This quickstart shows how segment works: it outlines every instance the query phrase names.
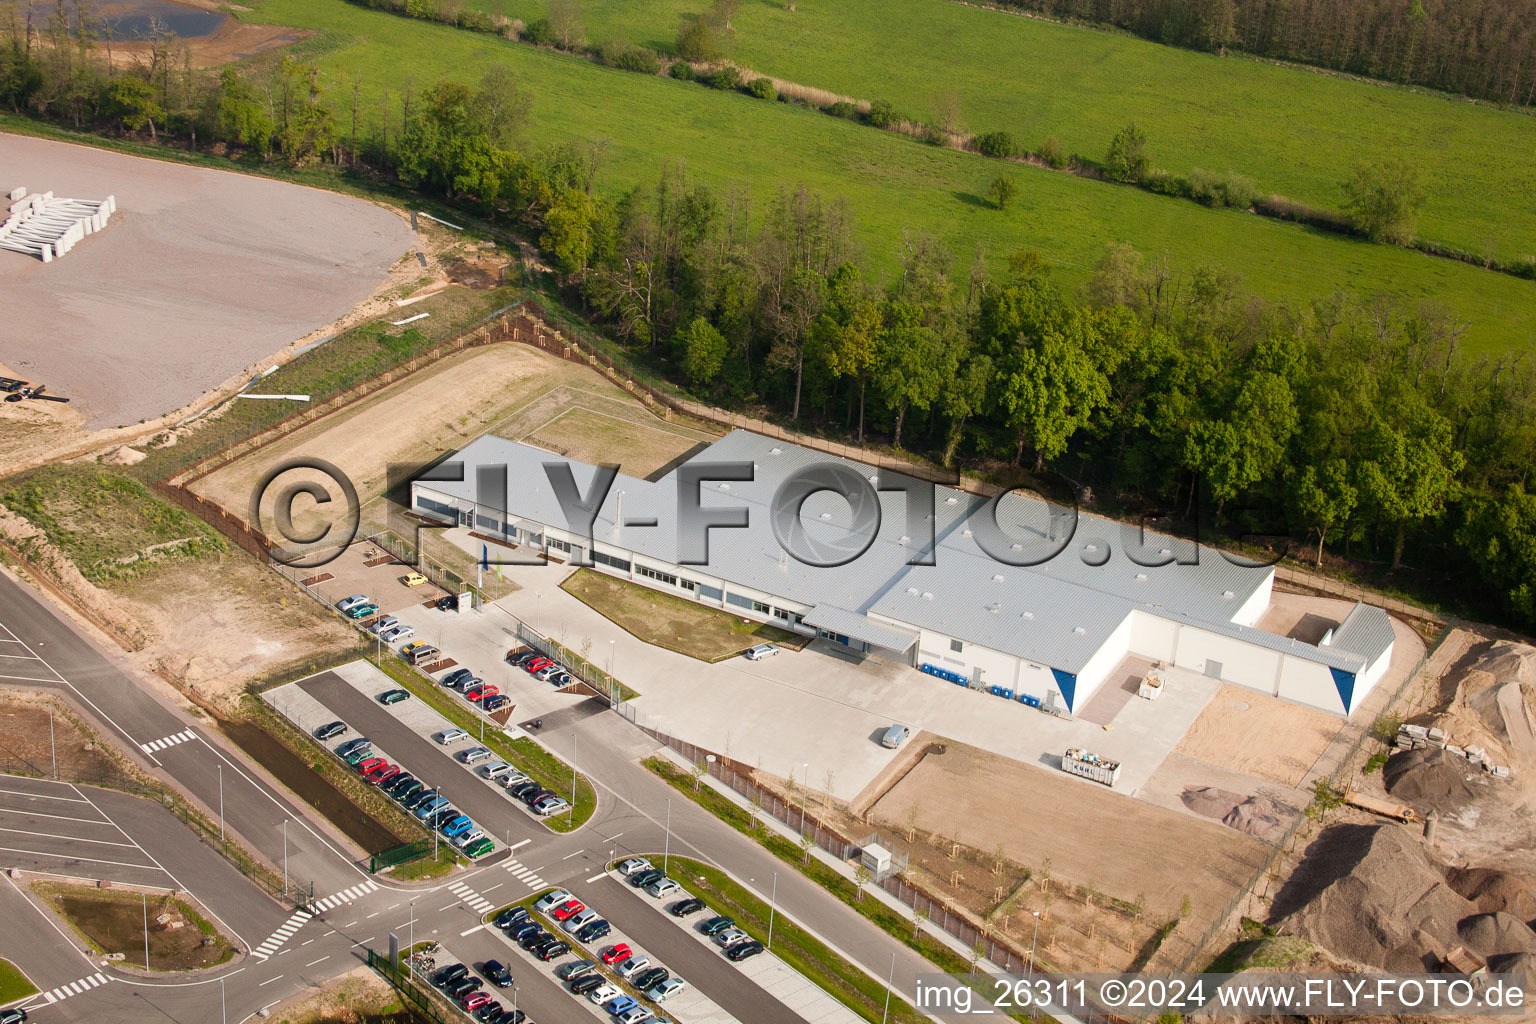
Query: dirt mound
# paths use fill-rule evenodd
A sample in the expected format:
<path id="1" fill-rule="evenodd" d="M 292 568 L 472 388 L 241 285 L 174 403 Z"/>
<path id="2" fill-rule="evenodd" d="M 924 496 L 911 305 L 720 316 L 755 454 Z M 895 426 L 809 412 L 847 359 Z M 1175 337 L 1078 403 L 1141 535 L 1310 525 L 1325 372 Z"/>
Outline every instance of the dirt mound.
<path id="1" fill-rule="evenodd" d="M 1528 923 L 1536 920 L 1536 881 L 1515 873 L 1486 868 L 1452 868 L 1447 873 L 1449 884 L 1464 897 L 1474 902 L 1483 913 L 1507 913 Z"/>
<path id="2" fill-rule="evenodd" d="M 1203 786 L 1187 786 L 1181 795 L 1182 802 L 1193 812 L 1204 817 L 1221 819 L 1233 812 L 1244 799 L 1241 794 L 1213 787 Z"/>
<path id="3" fill-rule="evenodd" d="M 146 459 L 146 453 L 127 445 L 120 445 L 101 455 L 99 461 L 104 464 L 115 465 L 133 465 Z"/>
<path id="4" fill-rule="evenodd" d="M 1270 923 L 1315 943 L 1340 956 L 1391 971 L 1423 971 L 1428 964 L 1425 956 L 1438 954 L 1463 941 L 1457 933 L 1457 924 L 1477 914 L 1477 907 L 1452 889 L 1414 831 L 1395 825 L 1337 825 L 1324 830 L 1310 846 L 1297 870 L 1279 891 L 1271 908 Z"/>
<path id="5" fill-rule="evenodd" d="M 1214 787 L 1188 786 L 1182 791 L 1181 800 L 1192 812 L 1201 816 L 1219 820 L 1227 826 L 1262 839 L 1277 838 L 1283 829 L 1281 820 L 1288 810 L 1266 796 L 1245 797 L 1238 793 Z"/>
<path id="6" fill-rule="evenodd" d="M 1482 771 L 1463 758 L 1432 747 L 1398 752 L 1389 759 L 1383 770 L 1384 786 L 1394 798 L 1406 802 L 1421 813 L 1433 811 L 1442 816 L 1460 816 L 1482 792 L 1486 784 Z"/>
<path id="7" fill-rule="evenodd" d="M 1464 920 L 1458 926 L 1457 933 L 1464 945 L 1485 958 L 1504 954 L 1519 953 L 1536 954 L 1536 931 L 1514 916 L 1505 913 L 1477 914 Z"/>
<path id="8" fill-rule="evenodd" d="M 1487 644 L 1461 675 L 1442 681 L 1437 705 L 1429 714 L 1415 717 L 1414 723 L 1444 728 L 1452 743 L 1464 748 L 1483 747 L 1492 762 L 1527 769 L 1536 768 L 1536 646 L 1499 641 Z"/>
<path id="9" fill-rule="evenodd" d="M 1527 987 L 1536 982 L 1536 955 L 1528 953 L 1498 954 L 1488 959 L 1488 970 L 1493 973 L 1504 973 L 1525 974 Z"/>

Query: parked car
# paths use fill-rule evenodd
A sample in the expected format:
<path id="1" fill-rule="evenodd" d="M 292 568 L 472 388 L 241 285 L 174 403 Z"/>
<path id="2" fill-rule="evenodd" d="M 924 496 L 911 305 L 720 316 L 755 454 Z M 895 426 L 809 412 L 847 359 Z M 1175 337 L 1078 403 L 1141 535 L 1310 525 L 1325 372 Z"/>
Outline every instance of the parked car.
<path id="1" fill-rule="evenodd" d="M 653 867 L 629 875 L 628 879 L 631 885 L 637 888 L 647 886 L 665 877 L 664 872 Z"/>
<path id="2" fill-rule="evenodd" d="M 391 794 L 395 800 L 404 806 L 414 802 L 415 798 L 427 789 L 420 780 L 412 779 L 392 790 Z"/>
<path id="3" fill-rule="evenodd" d="M 531 807 L 537 815 L 544 817 L 552 816 L 564 812 L 570 808 L 569 802 L 560 796 L 549 796 L 538 801 Z"/>
<path id="4" fill-rule="evenodd" d="M 602 1005 L 606 1011 L 615 1016 L 639 1005 L 637 1000 L 630 996 L 624 994 L 620 994 Z"/>
<path id="5" fill-rule="evenodd" d="M 521 799 L 527 794 L 542 789 L 541 785 L 530 780 L 525 781 L 512 785 L 507 786 L 508 792 L 513 796 Z"/>
<path id="6" fill-rule="evenodd" d="M 439 599 L 436 604 L 437 610 L 446 611 L 457 610 L 459 602 L 458 596 L 450 594 Z"/>
<path id="7" fill-rule="evenodd" d="M 348 727 L 342 721 L 334 721 L 318 728 L 314 734 L 317 739 L 324 741 L 344 734 L 348 731 Z"/>
<path id="8" fill-rule="evenodd" d="M 561 920 L 562 928 L 566 933 L 574 935 L 578 933 L 582 927 L 599 918 L 597 912 L 588 908 L 583 908 Z"/>
<path id="9" fill-rule="evenodd" d="M 487 697 L 499 694 L 499 688 L 493 684 L 481 683 L 465 689 L 464 695 L 467 700 L 477 702 Z"/>
<path id="10" fill-rule="evenodd" d="M 566 890 L 557 888 L 538 900 L 533 908 L 540 913 L 546 913 L 554 907 L 559 905 L 572 898 L 572 893 Z"/>
<path id="11" fill-rule="evenodd" d="M 436 741 L 441 745 L 447 746 L 470 738 L 470 734 L 465 730 L 456 728 L 452 728 L 440 732 L 435 735 Z"/>
<path id="12" fill-rule="evenodd" d="M 892 725 L 882 734 L 880 742 L 883 747 L 895 749 L 907 738 L 910 732 L 909 728 L 905 725 L 897 723 Z"/>
<path id="13" fill-rule="evenodd" d="M 451 821 L 461 816 L 461 812 L 451 804 L 439 810 L 428 819 L 429 826 L 440 829 Z"/>
<path id="14" fill-rule="evenodd" d="M 509 939 L 520 944 L 523 940 L 531 935 L 544 932 L 542 926 L 536 922 L 530 920 L 514 924 L 506 930 Z"/>
<path id="15" fill-rule="evenodd" d="M 707 936 L 712 936 L 736 925 L 731 917 L 720 915 L 703 922 L 700 926 L 700 931 Z"/>
<path id="16" fill-rule="evenodd" d="M 548 681 L 554 676 L 565 671 L 563 667 L 554 663 L 545 666 L 534 673 L 535 677 L 542 681 Z"/>
<path id="17" fill-rule="evenodd" d="M 534 947 L 531 952 L 541 960 L 547 962 L 568 954 L 571 950 L 571 945 L 566 941 L 557 939 L 553 942 L 547 942 Z"/>
<path id="18" fill-rule="evenodd" d="M 393 616 L 387 615 L 381 617 L 369 627 L 369 631 L 375 635 L 382 636 L 383 633 L 399 624 L 399 619 Z"/>
<path id="19" fill-rule="evenodd" d="M 374 756 L 371 744 L 364 744 L 354 748 L 343 755 L 343 760 L 351 766 L 356 767 L 365 760 L 372 758 Z"/>
<path id="20" fill-rule="evenodd" d="M 402 771 L 386 783 L 382 788 L 392 795 L 400 788 L 411 782 L 416 781 L 414 776 L 408 772 Z"/>
<path id="21" fill-rule="evenodd" d="M 531 781 L 526 774 L 515 768 L 497 780 L 499 784 L 509 791 L 520 785 Z"/>
<path id="22" fill-rule="evenodd" d="M 616 972 L 627 981 L 651 965 L 648 957 L 636 954 L 614 965 Z"/>
<path id="23" fill-rule="evenodd" d="M 485 962 L 481 972 L 485 978 L 499 987 L 505 988 L 513 984 L 513 978 L 509 969 L 498 960 L 490 960 Z"/>
<path id="24" fill-rule="evenodd" d="M 478 990 L 480 983 L 478 978 L 471 975 L 454 981 L 443 987 L 443 991 L 452 998 L 456 999 L 465 994 Z"/>
<path id="25" fill-rule="evenodd" d="M 426 802 L 417 804 L 413 812 L 418 819 L 426 822 L 450 806 L 450 802 L 445 798 L 440 796 L 435 796 Z"/>
<path id="26" fill-rule="evenodd" d="M 727 948 L 736 943 L 751 938 L 745 931 L 738 927 L 733 926 L 714 934 L 712 938 L 721 948 Z"/>
<path id="27" fill-rule="evenodd" d="M 742 941 L 726 949 L 725 956 L 734 962 L 739 962 L 764 952 L 765 946 L 760 942 L 755 940 Z"/>
<path id="28" fill-rule="evenodd" d="M 612 929 L 608 921 L 600 918 L 588 923 L 575 934 L 577 939 L 586 945 L 609 935 Z"/>
<path id="29" fill-rule="evenodd" d="M 485 831 L 481 828 L 475 827 L 458 835 L 451 840 L 453 845 L 461 850 L 466 849 L 472 843 L 481 839 L 487 838 Z"/>
<path id="30" fill-rule="evenodd" d="M 452 839 L 465 833 L 475 827 L 471 818 L 461 814 L 449 820 L 442 828 L 443 836 Z"/>
<path id="31" fill-rule="evenodd" d="M 552 936 L 540 926 L 536 926 L 534 930 L 522 934 L 517 941 L 525 949 L 531 951 L 540 945 L 550 940 Z"/>
<path id="32" fill-rule="evenodd" d="M 516 667 L 520 667 L 525 663 L 533 658 L 538 656 L 536 651 L 530 648 L 525 648 L 521 650 L 509 653 L 507 660 L 509 664 Z"/>
<path id="33" fill-rule="evenodd" d="M 620 989 L 610 984 L 602 984 L 587 993 L 588 1001 L 598 1005 L 603 1005 L 616 998 L 622 994 Z"/>
<path id="34" fill-rule="evenodd" d="M 0 1024 L 24 1024 L 28 1019 L 26 1010 L 18 1007 L 4 1010 L 0 1010 Z"/>
<path id="35" fill-rule="evenodd" d="M 665 979 L 647 988 L 646 996 L 656 1003 L 661 1003 L 682 991 L 686 988 L 686 984 L 682 979 L 673 977 Z"/>
<path id="36" fill-rule="evenodd" d="M 482 709 L 488 712 L 494 712 L 513 703 L 508 696 L 498 694 L 485 699 L 482 704 Z"/>
<path id="37" fill-rule="evenodd" d="M 473 860 L 491 852 L 494 848 L 494 841 L 488 837 L 482 837 L 467 844 L 463 849 L 464 854 Z"/>
<path id="38" fill-rule="evenodd" d="M 375 756 L 367 756 L 354 763 L 354 766 L 360 775 L 365 775 L 388 762 L 384 758 Z"/>
<path id="39" fill-rule="evenodd" d="M 525 792 L 519 797 L 524 803 L 531 807 L 541 800 L 554 795 L 552 791 L 540 786 L 538 789 Z"/>
<path id="40" fill-rule="evenodd" d="M 464 977 L 468 974 L 468 969 L 463 963 L 456 963 L 439 968 L 431 977 L 432 984 L 442 987 L 447 985 Z"/>
<path id="41" fill-rule="evenodd" d="M 603 977 L 597 974 L 584 974 L 571 980 L 569 987 L 574 994 L 587 994 L 605 985 Z"/>
<path id="42" fill-rule="evenodd" d="M 705 900 L 695 897 L 689 897 L 673 904 L 669 909 L 669 913 L 676 917 L 682 918 L 707 909 Z"/>
<path id="43" fill-rule="evenodd" d="M 532 674 L 553 663 L 549 658 L 540 655 L 532 658 L 524 662 L 521 667 Z"/>
<path id="44" fill-rule="evenodd" d="M 614 1015 L 617 1024 L 651 1024 L 656 1020 L 648 1008 L 638 1005 L 630 1007 Z"/>
<path id="45" fill-rule="evenodd" d="M 340 744 L 335 750 L 338 755 L 345 756 L 355 750 L 361 748 L 370 746 L 370 741 L 365 737 L 358 737 Z"/>
<path id="46" fill-rule="evenodd" d="M 408 691 L 402 688 L 397 688 L 386 691 L 378 695 L 378 701 L 382 704 L 388 706 L 410 699 L 411 695 Z"/>
<path id="47" fill-rule="evenodd" d="M 467 1011 L 473 1011 L 490 1002 L 492 997 L 481 989 L 462 995 L 459 1000 L 461 1007 Z"/>
<path id="48" fill-rule="evenodd" d="M 499 1001 L 492 999 L 474 1011 L 474 1018 L 482 1024 L 502 1024 L 509 1020 L 505 1009 Z"/>
<path id="49" fill-rule="evenodd" d="M 464 681 L 473 677 L 473 672 L 466 668 L 461 667 L 451 671 L 440 679 L 442 685 L 452 688 L 460 686 Z"/>
<path id="50" fill-rule="evenodd" d="M 655 898 L 665 898 L 681 890 L 681 886 L 676 881 L 669 878 L 662 878 L 647 886 L 645 891 Z"/>
<path id="51" fill-rule="evenodd" d="M 336 603 L 336 608 L 340 611 L 344 613 L 359 605 L 368 603 L 368 599 L 367 595 L 361 594 L 355 594 L 341 600 Z"/>
<path id="52" fill-rule="evenodd" d="M 401 648 L 400 653 L 403 657 L 410 657 L 420 650 L 431 646 L 425 641 L 414 641 L 405 645 Z"/>
<path id="53" fill-rule="evenodd" d="M 364 778 L 370 785 L 378 786 L 401 773 L 401 768 L 397 765 L 386 762 L 365 773 Z"/>
<path id="54" fill-rule="evenodd" d="M 526 907 L 514 906 L 500 913 L 494 920 L 495 927 L 505 930 L 513 925 L 528 921 L 530 917 L 530 912 Z"/>
<path id="55" fill-rule="evenodd" d="M 427 579 L 423 574 L 413 571 L 401 577 L 399 582 L 408 587 L 415 587 L 427 583 Z"/>
<path id="56" fill-rule="evenodd" d="M 484 760 L 490 759 L 494 755 L 490 750 L 482 746 L 477 746 L 464 751 L 459 755 L 462 762 L 466 765 L 472 765 Z"/>
<path id="57" fill-rule="evenodd" d="M 400 623 L 379 635 L 384 643 L 391 644 L 405 639 L 415 633 L 414 627 L 408 624 Z"/>
<path id="58" fill-rule="evenodd" d="M 761 644 L 748 649 L 745 653 L 745 657 L 752 661 L 761 660 L 774 655 L 780 652 L 781 648 L 772 644 Z"/>
<path id="59" fill-rule="evenodd" d="M 592 975 L 601 977 L 597 970 L 597 964 L 589 959 L 582 959 L 563 966 L 557 970 L 558 976 L 569 981 Z"/>
<path id="60" fill-rule="evenodd" d="M 415 810 L 423 806 L 439 796 L 439 791 L 434 788 L 428 788 L 418 793 L 407 805 L 408 809 Z"/>
<path id="61" fill-rule="evenodd" d="M 504 761 L 496 760 L 483 765 L 477 770 L 483 777 L 489 780 L 494 780 L 498 779 L 514 770 L 513 766 Z"/>
<path id="62" fill-rule="evenodd" d="M 670 972 L 664 967 L 657 966 L 648 968 L 636 975 L 631 981 L 635 988 L 643 991 L 658 985 L 670 977 Z"/>
<path id="63" fill-rule="evenodd" d="M 601 960 L 607 966 L 629 958 L 632 954 L 632 948 L 626 943 L 619 943 L 609 947 L 599 955 Z"/>
<path id="64" fill-rule="evenodd" d="M 345 612 L 345 615 L 352 620 L 361 620 L 372 616 L 378 613 L 379 609 L 376 605 L 369 603 L 366 603 L 354 606 Z"/>
<path id="65" fill-rule="evenodd" d="M 434 645 L 418 643 L 405 646 L 411 649 L 406 654 L 404 647 L 401 654 L 408 659 L 414 665 L 418 666 L 435 661 L 441 657 L 441 653 Z"/>
<path id="66" fill-rule="evenodd" d="M 586 909 L 585 905 L 579 900 L 573 898 L 564 902 L 550 911 L 550 916 L 559 923 Z"/>
<path id="67" fill-rule="evenodd" d="M 642 871 L 652 870 L 653 866 L 648 859 L 641 857 L 631 857 L 620 862 L 617 866 L 618 872 L 623 876 L 628 877 Z"/>

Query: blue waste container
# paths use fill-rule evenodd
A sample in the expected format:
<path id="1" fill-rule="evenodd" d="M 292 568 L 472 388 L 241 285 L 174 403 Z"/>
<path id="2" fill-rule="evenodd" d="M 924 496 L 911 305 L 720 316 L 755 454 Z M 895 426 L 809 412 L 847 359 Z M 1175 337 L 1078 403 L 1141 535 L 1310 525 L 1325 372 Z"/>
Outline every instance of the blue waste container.
<path id="1" fill-rule="evenodd" d="M 1004 691 L 1002 687 L 997 685 L 992 685 L 990 688 L 990 693 L 995 696 L 1004 696 Z"/>
<path id="2" fill-rule="evenodd" d="M 1005 699 L 1010 700 L 1014 699 L 1014 691 L 1003 687 L 999 695 Z"/>

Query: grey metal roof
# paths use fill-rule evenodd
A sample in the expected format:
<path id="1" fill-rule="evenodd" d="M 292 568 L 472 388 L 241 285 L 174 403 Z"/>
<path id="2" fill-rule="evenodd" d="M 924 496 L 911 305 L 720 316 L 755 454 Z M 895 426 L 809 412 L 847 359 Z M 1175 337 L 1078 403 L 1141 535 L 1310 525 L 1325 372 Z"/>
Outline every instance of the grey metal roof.
<path id="1" fill-rule="evenodd" d="M 868 618 L 866 615 L 827 604 L 819 604 L 802 618 L 805 623 L 814 627 L 830 630 L 867 643 L 903 653 L 919 640 L 917 632 Z"/>
<path id="2" fill-rule="evenodd" d="M 1326 646 L 1330 649 L 1357 655 L 1365 660 L 1367 664 L 1371 663 L 1391 648 L 1395 640 L 1395 633 L 1389 616 L 1380 608 L 1358 602 L 1332 634 Z"/>
<path id="3" fill-rule="evenodd" d="M 1132 527 L 1084 513 L 1073 522 L 1053 521 L 1046 503 L 1026 496 L 1010 495 L 998 503 L 997 524 L 1008 536 L 1010 560 L 1033 555 L 1039 564 L 1018 567 L 997 562 L 980 547 L 976 534 L 985 535 L 986 500 L 947 487 L 935 488 L 933 566 L 907 564 L 927 552 L 925 523 L 910 527 L 903 494 L 879 492 L 880 525 L 874 541 L 860 557 L 838 567 L 809 566 L 786 554 L 769 520 L 775 491 L 799 470 L 835 464 L 875 483 L 875 469 L 745 431 L 735 431 L 694 456 L 688 464 L 744 462 L 754 465 L 754 480 L 702 483 L 699 503 L 705 508 L 748 508 L 748 528 L 711 530 L 703 573 L 808 606 L 826 605 L 858 614 L 870 613 L 1026 658 L 1054 668 L 1076 673 L 1133 609 L 1223 629 L 1273 570 L 1235 565 L 1213 549 L 1151 533 L 1139 537 Z M 567 464 L 581 493 L 586 495 L 596 468 L 560 455 L 488 435 L 468 444 L 456 457 L 465 463 L 464 481 L 426 484 L 443 493 L 472 499 L 477 466 L 506 464 L 509 501 L 512 516 L 560 527 L 567 523 L 545 474 L 544 464 Z M 598 542 L 678 565 L 677 469 L 656 482 L 619 474 L 599 512 L 592 534 Z M 806 499 L 797 522 L 809 540 L 829 544 L 847 537 L 852 514 L 846 499 L 821 491 Z M 1303 644 L 1294 654 L 1327 663 L 1342 656 Z M 624 521 L 655 517 L 658 527 L 615 526 L 620 502 Z M 1174 555 L 1197 564 L 1142 565 Z M 1263 631 L 1246 629 L 1243 638 L 1269 646 Z"/>

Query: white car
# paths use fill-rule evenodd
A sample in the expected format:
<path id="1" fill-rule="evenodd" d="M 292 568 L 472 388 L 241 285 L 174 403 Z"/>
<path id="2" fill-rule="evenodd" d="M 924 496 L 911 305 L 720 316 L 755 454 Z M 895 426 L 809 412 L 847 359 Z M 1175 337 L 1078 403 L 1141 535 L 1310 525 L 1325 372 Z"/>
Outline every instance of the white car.
<path id="1" fill-rule="evenodd" d="M 514 768 L 509 772 L 500 777 L 497 781 L 504 787 L 509 789 L 524 782 L 531 781 L 527 775 Z"/>
<path id="2" fill-rule="evenodd" d="M 760 660 L 774 655 L 780 652 L 781 648 L 772 644 L 761 644 L 748 649 L 745 653 L 745 657 L 751 660 Z"/>
<path id="3" fill-rule="evenodd" d="M 617 869 L 622 876 L 627 877 L 643 871 L 650 870 L 654 867 L 648 859 L 641 857 L 632 857 L 626 859 L 618 864 Z"/>
<path id="4" fill-rule="evenodd" d="M 682 887 L 674 880 L 664 877 L 646 887 L 646 891 L 656 898 L 664 898 L 680 891 Z"/>
<path id="5" fill-rule="evenodd" d="M 534 906 L 535 910 L 541 913 L 547 913 L 555 907 L 573 898 L 569 891 L 557 888 L 536 902 Z"/>
<path id="6" fill-rule="evenodd" d="M 360 594 L 356 594 L 340 600 L 336 604 L 337 609 L 343 612 L 349 611 L 352 608 L 368 602 L 368 595 Z"/>
<path id="7" fill-rule="evenodd" d="M 587 924 L 599 918 L 599 914 L 594 910 L 588 908 L 570 916 L 561 925 L 562 929 L 570 934 L 574 934 Z"/>
<path id="8" fill-rule="evenodd" d="M 516 770 L 511 765 L 504 761 L 494 761 L 477 769 L 486 779 L 496 780 Z"/>
<path id="9" fill-rule="evenodd" d="M 471 735 L 463 729 L 453 728 L 440 732 L 436 737 L 436 741 L 441 745 L 447 745 L 469 739 Z"/>
<path id="10" fill-rule="evenodd" d="M 621 977 L 627 980 L 651 965 L 648 957 L 640 955 L 633 955 L 616 965 L 615 969 Z"/>
<path id="11" fill-rule="evenodd" d="M 381 635 L 381 639 L 387 643 L 395 643 L 411 636 L 415 633 L 414 627 L 406 624 L 398 624 Z"/>
<path id="12" fill-rule="evenodd" d="M 386 615 L 381 617 L 368 627 L 369 631 L 376 635 L 381 635 L 399 624 L 399 619 L 393 616 Z"/>
<path id="13" fill-rule="evenodd" d="M 620 1024 L 647 1024 L 655 1019 L 652 1013 L 643 1006 L 635 1005 L 614 1015 L 614 1020 Z"/>
<path id="14" fill-rule="evenodd" d="M 670 977 L 648 990 L 646 994 L 653 1002 L 660 1003 L 682 991 L 686 988 L 686 983 L 681 978 Z"/>
<path id="15" fill-rule="evenodd" d="M 461 835 L 451 840 L 452 844 L 459 849 L 463 849 L 476 840 L 487 837 L 485 831 L 477 827 L 472 829 Z"/>
<path id="16" fill-rule="evenodd" d="M 745 940 L 751 937 L 743 930 L 736 927 L 730 927 L 714 935 L 713 940 L 723 948 L 727 948 L 739 941 Z"/>
<path id="17" fill-rule="evenodd" d="M 555 797 L 551 799 L 542 800 L 533 808 L 539 816 L 548 817 L 565 811 L 570 808 L 569 802 L 562 797 Z"/>
<path id="18" fill-rule="evenodd" d="M 592 1004 L 600 1005 L 624 994 L 616 986 L 609 984 L 604 984 L 588 993 L 587 997 Z"/>

